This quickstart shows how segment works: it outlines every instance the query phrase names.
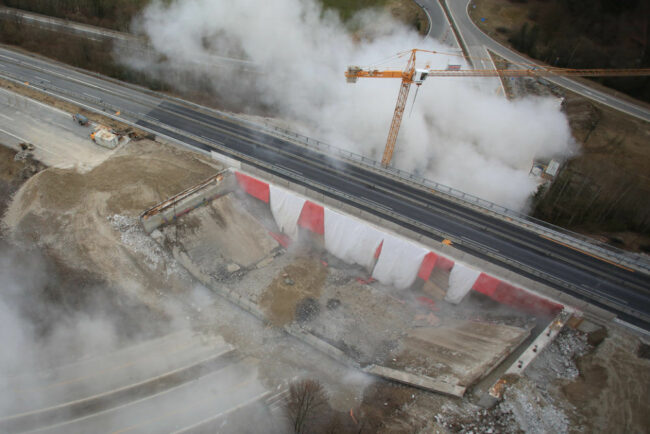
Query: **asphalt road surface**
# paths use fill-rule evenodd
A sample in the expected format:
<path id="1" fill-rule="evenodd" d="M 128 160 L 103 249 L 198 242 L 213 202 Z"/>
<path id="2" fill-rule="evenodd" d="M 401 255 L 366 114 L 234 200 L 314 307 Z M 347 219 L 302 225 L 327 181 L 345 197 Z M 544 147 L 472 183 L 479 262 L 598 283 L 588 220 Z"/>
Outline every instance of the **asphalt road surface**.
<path id="1" fill-rule="evenodd" d="M 42 371 L 30 371 L 13 378 L 1 379 L 11 401 L 3 404 L 0 413 L 0 432 L 84 433 L 97 432 L 239 432 L 243 426 L 265 427 L 265 432 L 275 432 L 266 400 L 271 395 L 257 379 L 257 359 L 244 358 L 220 337 L 200 335 L 188 330 L 182 330 L 165 336 L 142 342 L 107 353 L 79 359 L 70 364 Z M 244 425 L 232 426 L 236 419 L 229 417 L 236 412 L 244 413 L 247 420 Z"/>
<path id="2" fill-rule="evenodd" d="M 7 90 L 0 89 L 0 143 L 18 150 L 20 143 L 31 143 L 36 147 L 32 152 L 36 159 L 49 166 L 63 168 L 78 167 L 82 169 L 87 169 L 101 162 L 110 154 L 110 150 L 97 146 L 89 140 L 90 129 L 74 123 L 68 113 L 38 102 Z"/>
<path id="3" fill-rule="evenodd" d="M 311 188 L 387 219 L 432 238 L 442 240 L 441 234 L 456 241 L 455 247 L 582 299 L 615 313 L 623 320 L 649 330 L 650 279 L 647 274 L 625 268 L 542 237 L 503 220 L 491 217 L 422 189 L 399 182 L 382 174 L 341 161 L 335 161 L 307 148 L 268 134 L 249 125 L 220 116 L 209 110 L 182 105 L 176 101 L 164 100 L 133 87 L 83 74 L 69 68 L 0 49 L 0 66 L 22 80 L 47 88 L 53 93 L 64 93 L 65 97 L 89 106 L 98 106 L 105 101 L 129 113 L 123 118 L 207 152 L 218 147 L 245 155 L 249 163 L 298 183 L 304 182 L 293 178 L 297 175 L 308 180 Z M 273 164 L 276 169 L 269 169 L 266 164 Z M 136 119 L 146 115 L 148 120 Z M 414 227 L 413 221 L 421 223 Z"/>

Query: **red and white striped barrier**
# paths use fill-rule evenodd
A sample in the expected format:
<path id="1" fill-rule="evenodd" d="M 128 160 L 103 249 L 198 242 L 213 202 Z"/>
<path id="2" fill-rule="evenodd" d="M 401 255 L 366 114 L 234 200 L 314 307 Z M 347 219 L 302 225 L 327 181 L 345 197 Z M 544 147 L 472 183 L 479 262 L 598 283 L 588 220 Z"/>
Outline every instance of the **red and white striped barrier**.
<path id="1" fill-rule="evenodd" d="M 297 239 L 300 228 L 322 237 L 326 249 L 333 255 L 347 262 L 362 266 L 372 273 L 372 277 L 382 283 L 400 289 L 409 288 L 417 279 L 429 281 L 435 269 L 449 273 L 449 289 L 445 299 L 452 303 L 459 303 L 471 289 L 504 304 L 535 314 L 556 315 L 564 306 L 547 298 L 517 287 L 431 251 L 419 245 L 383 231 L 363 221 L 329 209 L 321 205 L 305 199 L 288 190 L 272 185 L 237 171 L 235 175 L 241 189 L 253 197 L 269 204 L 276 223 L 282 234 L 271 234 L 285 247 L 293 240 Z"/>

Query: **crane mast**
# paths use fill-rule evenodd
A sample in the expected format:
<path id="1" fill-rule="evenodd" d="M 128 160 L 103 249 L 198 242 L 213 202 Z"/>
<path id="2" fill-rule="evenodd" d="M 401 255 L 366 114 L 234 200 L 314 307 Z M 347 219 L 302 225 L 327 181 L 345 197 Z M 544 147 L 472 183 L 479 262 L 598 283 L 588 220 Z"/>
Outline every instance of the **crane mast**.
<path id="1" fill-rule="evenodd" d="M 402 80 L 395 109 L 390 128 L 387 141 L 382 158 L 382 165 L 387 166 L 391 161 L 404 112 L 415 70 L 416 51 L 412 50 L 410 57 L 406 67 L 402 75 Z"/>
<path id="2" fill-rule="evenodd" d="M 349 67 L 345 74 L 348 83 L 356 83 L 358 78 L 401 78 L 401 84 L 387 140 L 382 158 L 382 165 L 386 167 L 391 163 L 411 84 L 421 85 L 428 76 L 445 77 L 517 77 L 562 76 L 650 76 L 650 69 L 573 69 L 546 67 L 531 65 L 524 69 L 506 70 L 444 70 L 416 69 L 416 51 L 439 54 L 433 51 L 412 49 L 406 66 L 404 70 L 388 70 L 366 69 L 355 66 Z"/>

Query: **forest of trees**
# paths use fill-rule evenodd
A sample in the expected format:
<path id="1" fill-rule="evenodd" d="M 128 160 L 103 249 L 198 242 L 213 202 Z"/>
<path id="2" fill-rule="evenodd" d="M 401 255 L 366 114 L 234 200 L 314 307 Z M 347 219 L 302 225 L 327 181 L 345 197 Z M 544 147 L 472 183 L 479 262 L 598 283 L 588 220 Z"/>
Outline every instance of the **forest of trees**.
<path id="1" fill-rule="evenodd" d="M 523 23 L 519 29 L 511 34 L 509 39 L 515 48 L 549 64 L 561 67 L 576 68 L 650 68 L 650 31 L 649 27 L 650 15 L 650 0 L 510 0 L 529 4 L 530 10 L 528 17 L 532 23 Z M 600 82 L 637 98 L 650 102 L 650 77 L 632 78 L 598 78 Z"/>
<path id="2" fill-rule="evenodd" d="M 109 28 L 122 31 L 128 30 L 131 20 L 150 0 L 0 0 L 0 4 L 46 15 Z"/>

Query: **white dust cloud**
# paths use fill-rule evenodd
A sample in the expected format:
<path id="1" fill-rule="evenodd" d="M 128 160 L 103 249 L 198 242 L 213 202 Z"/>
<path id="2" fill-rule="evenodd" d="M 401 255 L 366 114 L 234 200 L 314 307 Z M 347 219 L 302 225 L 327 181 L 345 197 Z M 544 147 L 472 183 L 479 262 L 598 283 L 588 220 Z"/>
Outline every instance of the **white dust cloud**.
<path id="1" fill-rule="evenodd" d="M 315 0 L 236 1 L 210 0 L 154 1 L 134 23 L 134 30 L 147 35 L 156 51 L 161 54 L 155 61 L 124 56 L 123 61 L 154 76 L 172 81 L 182 90 L 191 81 L 207 86 L 248 107 L 260 107 L 292 123 L 305 134 L 378 160 L 382 154 L 400 83 L 395 79 L 361 79 L 355 84 L 345 83 L 344 72 L 349 65 L 370 66 L 399 52 L 415 48 L 448 52 L 451 48 L 422 37 L 377 11 L 363 13 L 354 19 L 352 26 L 363 31 L 353 36 L 333 13 L 324 13 Z M 394 162 L 397 167 L 513 208 L 522 209 L 537 185 L 528 175 L 533 158 L 563 157 L 572 153 L 573 143 L 567 121 L 555 101 L 537 97 L 510 103 L 496 95 L 481 93 L 469 78 L 430 78 L 421 87 L 412 112 L 413 88 L 398 141 Z M 256 73 L 243 73 L 234 69 L 196 65 L 215 55 L 250 60 Z M 457 57 L 420 54 L 418 66 L 442 70 L 450 63 L 460 63 Z M 407 60 L 403 58 L 381 65 L 402 69 Z"/>

